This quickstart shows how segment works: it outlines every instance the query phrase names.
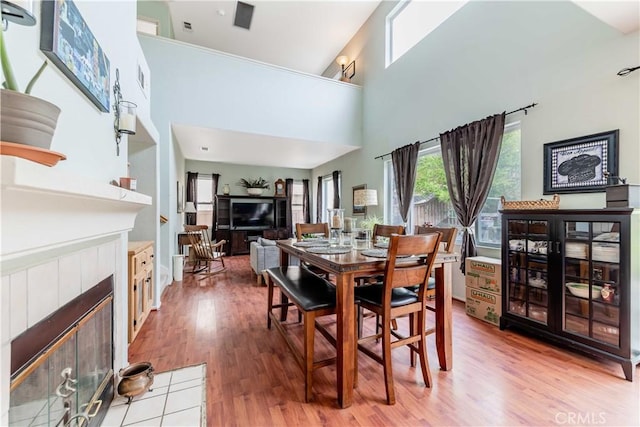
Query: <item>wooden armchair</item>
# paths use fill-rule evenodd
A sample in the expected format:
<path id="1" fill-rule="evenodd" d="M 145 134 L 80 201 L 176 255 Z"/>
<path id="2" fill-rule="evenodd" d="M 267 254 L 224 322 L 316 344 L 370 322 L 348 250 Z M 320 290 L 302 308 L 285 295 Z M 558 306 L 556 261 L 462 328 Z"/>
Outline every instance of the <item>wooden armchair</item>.
<path id="1" fill-rule="evenodd" d="M 222 240 L 213 244 L 210 239 L 207 225 L 185 225 L 185 230 L 188 234 L 191 247 L 191 253 L 193 265 L 192 273 L 200 275 L 209 276 L 224 271 L 225 267 L 224 262 L 224 246 L 227 240 Z M 219 263 L 216 268 L 211 265 L 216 263 Z"/>

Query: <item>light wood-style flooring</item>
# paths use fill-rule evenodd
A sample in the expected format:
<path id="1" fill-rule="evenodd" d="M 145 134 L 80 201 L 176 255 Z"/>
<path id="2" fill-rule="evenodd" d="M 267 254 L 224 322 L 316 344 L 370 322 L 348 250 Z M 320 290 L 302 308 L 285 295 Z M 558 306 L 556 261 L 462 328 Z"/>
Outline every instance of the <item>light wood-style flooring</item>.
<path id="1" fill-rule="evenodd" d="M 331 366 L 316 371 L 314 379 L 314 402 L 304 403 L 303 375 L 276 329 L 266 329 L 266 287 L 258 286 L 249 266 L 248 256 L 226 257 L 227 271 L 197 282 L 188 272 L 182 282 L 175 282 L 164 291 L 160 309 L 151 313 L 134 343 L 129 346 L 129 362 L 150 361 L 158 372 L 201 363 L 207 363 L 207 422 L 212 426 L 322 425 L 327 426 L 407 426 L 430 425 L 438 426 L 593 425 L 605 426 L 640 425 L 640 381 L 626 382 L 619 364 L 578 354 L 511 330 L 504 331 L 466 315 L 462 303 L 454 302 L 453 371 L 439 371 L 433 336 L 428 337 L 429 358 L 434 384 L 432 388 L 425 388 L 421 380 L 420 368 L 410 368 L 408 348 L 399 348 L 392 353 L 397 405 L 386 406 L 382 367 L 363 355 L 359 355 L 359 384 L 354 393 L 354 404 L 348 409 L 337 409 L 335 385 L 335 368 Z M 332 351 L 318 333 L 316 352 L 321 356 Z"/>

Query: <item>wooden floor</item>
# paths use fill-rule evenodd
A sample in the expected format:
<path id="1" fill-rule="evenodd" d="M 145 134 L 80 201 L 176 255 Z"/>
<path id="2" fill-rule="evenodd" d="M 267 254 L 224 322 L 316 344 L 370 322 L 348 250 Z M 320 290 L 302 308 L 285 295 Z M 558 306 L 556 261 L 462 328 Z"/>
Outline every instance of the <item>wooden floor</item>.
<path id="1" fill-rule="evenodd" d="M 360 353 L 359 360 L 359 383 L 351 408 L 337 409 L 334 366 L 316 371 L 314 379 L 314 402 L 304 404 L 303 377 L 284 341 L 274 329 L 266 330 L 266 287 L 258 286 L 249 266 L 248 256 L 226 257 L 227 271 L 201 281 L 186 273 L 184 282 L 175 282 L 165 290 L 160 310 L 152 312 L 129 351 L 129 362 L 150 361 L 158 372 L 201 363 L 207 363 L 207 419 L 210 426 L 327 425 L 389 426 L 394 425 L 478 426 L 551 425 L 640 425 L 640 379 L 633 383 L 626 381 L 618 364 L 581 355 L 511 331 L 504 331 L 465 315 L 463 303 L 454 302 L 453 370 L 444 373 L 438 369 L 433 335 L 428 338 L 430 367 L 434 381 L 433 389 L 424 388 L 419 369 L 409 367 L 409 354 L 406 348 L 394 349 L 394 374 L 397 402 L 395 406 L 386 406 L 382 367 Z M 332 351 L 318 334 L 316 351 L 321 355 Z"/>

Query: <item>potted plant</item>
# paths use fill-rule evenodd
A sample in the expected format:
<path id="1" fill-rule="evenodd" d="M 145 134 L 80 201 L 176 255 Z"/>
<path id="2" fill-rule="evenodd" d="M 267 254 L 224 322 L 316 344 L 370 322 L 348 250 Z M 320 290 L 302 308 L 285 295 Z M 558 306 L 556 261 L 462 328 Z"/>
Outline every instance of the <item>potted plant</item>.
<path id="1" fill-rule="evenodd" d="M 46 149 L 50 147 L 60 110 L 57 106 L 39 98 L 30 95 L 31 90 L 47 65 L 46 60 L 28 83 L 23 94 L 21 93 L 10 63 L 4 40 L 4 32 L 0 30 L 0 55 L 4 76 L 3 88 L 0 92 L 0 137 L 2 141 L 24 144 Z"/>
<path id="2" fill-rule="evenodd" d="M 238 183 L 242 187 L 246 188 L 248 194 L 253 195 L 261 195 L 264 189 L 269 189 L 270 187 L 267 181 L 261 177 L 255 179 L 249 178 L 251 179 L 246 179 L 242 178 Z"/>

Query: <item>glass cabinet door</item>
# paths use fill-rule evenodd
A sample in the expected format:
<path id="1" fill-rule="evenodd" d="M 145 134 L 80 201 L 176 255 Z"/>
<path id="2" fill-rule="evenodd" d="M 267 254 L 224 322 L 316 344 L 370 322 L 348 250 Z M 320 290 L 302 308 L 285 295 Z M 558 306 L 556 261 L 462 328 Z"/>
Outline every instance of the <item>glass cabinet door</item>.
<path id="1" fill-rule="evenodd" d="M 524 317 L 547 325 L 548 309 L 548 271 L 547 248 L 549 240 L 549 222 L 545 220 L 524 220 L 514 219 L 507 222 L 507 231 L 509 244 L 508 255 L 508 297 L 507 312 Z"/>
<path id="2" fill-rule="evenodd" d="M 620 253 L 619 222 L 598 222 L 564 221 L 564 275 L 563 330 L 578 335 L 618 347 L 620 343 L 620 305 L 619 280 L 620 274 L 619 257 Z"/>

